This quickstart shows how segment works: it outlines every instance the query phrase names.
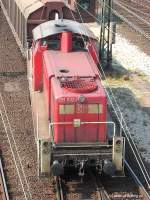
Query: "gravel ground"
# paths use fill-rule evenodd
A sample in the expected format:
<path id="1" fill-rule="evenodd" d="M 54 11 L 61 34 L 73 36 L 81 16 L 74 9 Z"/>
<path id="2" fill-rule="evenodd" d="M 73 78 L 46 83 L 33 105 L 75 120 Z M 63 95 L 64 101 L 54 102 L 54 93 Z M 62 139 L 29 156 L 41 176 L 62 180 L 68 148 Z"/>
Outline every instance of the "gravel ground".
<path id="1" fill-rule="evenodd" d="M 145 75 L 150 76 L 150 56 L 149 56 L 145 53 L 144 53 L 140 50 L 138 46 L 134 45 L 126 39 L 119 34 L 118 33 L 116 39 L 116 43 L 113 47 L 113 55 L 116 60 L 126 69 L 130 71 L 138 71 L 145 74 Z"/>
<path id="2" fill-rule="evenodd" d="M 150 92 L 150 86 L 148 82 L 150 79 L 150 56 L 140 50 L 139 47 L 133 44 L 126 39 L 125 39 L 123 35 L 117 34 L 116 43 L 113 47 L 113 55 L 116 61 L 112 63 L 115 69 L 117 68 L 118 72 L 122 68 L 127 71 L 127 73 L 131 75 L 131 80 L 123 82 L 121 79 L 118 83 L 119 85 L 113 90 L 124 116 L 127 123 L 131 131 L 133 137 L 138 145 L 141 152 L 146 161 L 150 162 L 150 125 L 149 120 L 150 122 L 150 115 L 146 111 L 150 110 L 150 103 L 144 110 L 140 103 L 140 100 L 136 94 L 136 88 L 139 86 L 133 85 L 135 80 L 140 77 L 138 76 L 132 77 L 132 74 L 139 72 L 140 76 L 142 73 L 141 79 L 145 79 L 145 81 L 141 80 L 142 84 L 140 90 L 138 91 L 138 95 L 144 96 Z"/>
<path id="3" fill-rule="evenodd" d="M 124 35 L 117 34 L 116 43 L 113 47 L 113 57 L 114 55 L 113 67 L 116 71 L 115 74 L 118 72 L 124 73 L 129 75 L 129 80 L 128 78 L 125 80 L 126 75 L 120 76 L 116 79 L 111 77 L 112 76 L 108 77 L 108 82 L 109 82 L 120 108 L 122 112 L 126 122 L 130 130 L 131 134 L 147 164 L 148 168 L 150 168 L 150 122 L 149 124 L 150 118 L 150 101 L 149 103 L 150 95 L 150 58 L 147 54 L 142 52 L 139 47 L 133 44 L 126 39 Z M 142 105 L 141 100 L 147 101 L 147 105 Z"/>
<path id="4" fill-rule="evenodd" d="M 149 114 L 146 113 L 148 112 L 143 111 L 137 100 L 132 92 L 128 87 L 125 87 L 121 86 L 123 87 L 112 88 L 113 93 L 117 98 L 117 102 L 119 106 L 127 125 L 129 129 L 133 139 L 135 140 L 142 155 L 145 160 L 146 161 L 150 164 L 150 133 L 150 124 L 149 122 L 150 118 Z"/>
<path id="5" fill-rule="evenodd" d="M 36 148 L 35 139 L 33 133 L 31 110 L 29 102 L 29 97 L 28 84 L 27 79 L 25 74 L 20 76 L 12 77 L 0 77 L 0 90 L 2 94 L 5 101 L 7 113 L 11 122 L 11 124 L 22 161 L 27 177 L 28 183 L 29 183 L 32 195 L 32 199 L 38 200 L 39 199 L 54 199 L 53 184 L 53 180 L 51 181 L 47 180 L 43 181 L 38 179 L 37 174 Z M 150 120 L 150 116 L 142 109 L 137 100 L 134 96 L 131 89 L 130 84 L 125 83 L 121 80 L 114 87 L 114 81 L 111 86 L 115 95 L 128 125 L 135 140 L 139 147 L 144 158 L 150 163 L 150 133 L 149 135 L 150 126 L 149 122 Z M 0 72 L 26 72 L 26 67 L 20 53 L 5 19 L 0 10 Z M 118 35 L 116 40 L 116 44 L 113 49 L 115 59 L 117 60 L 117 66 L 119 62 L 127 71 L 133 71 L 138 70 L 150 76 L 150 59 L 147 55 L 142 53 L 138 48 L 130 43 L 124 38 L 120 35 Z"/>
<path id="6" fill-rule="evenodd" d="M 26 71 L 26 67 L 25 62 L 22 58 L 20 51 L 17 45 L 16 44 L 14 37 L 13 37 L 10 29 L 4 16 L 3 15 L 1 8 L 0 10 L 0 72 L 24 72 Z"/>
<path id="7" fill-rule="evenodd" d="M 0 92 L 2 95 L 6 109 L 7 114 L 9 119 L 16 143 L 21 160 L 30 189 L 32 200 L 38 200 L 55 199 L 54 186 L 54 180 L 52 179 L 40 180 L 37 175 L 37 168 L 36 145 L 33 130 L 31 109 L 30 105 L 28 83 L 26 75 L 26 66 L 24 61 L 21 56 L 20 52 L 4 17 L 0 9 Z M 6 174 L 8 178 L 8 183 L 10 187 L 10 191 L 14 190 L 14 184 L 13 180 L 17 180 L 15 169 L 10 163 L 14 163 L 12 157 L 10 156 L 8 161 L 8 154 L 11 154 L 6 135 L 2 126 L 0 132 L 0 147 L 4 156 L 4 163 L 9 165 L 4 167 L 7 169 Z M 11 197 L 12 200 L 22 200 L 24 199 L 20 192 L 21 192 L 20 186 L 19 182 L 16 181 L 15 191 Z"/>
<path id="8" fill-rule="evenodd" d="M 146 39 L 135 31 L 125 25 L 118 25 L 117 29 L 116 42 L 113 46 L 113 63 L 112 65 L 114 70 L 107 77 L 107 84 L 105 80 L 104 84 L 105 84 L 107 88 L 109 82 L 109 87 L 111 88 L 119 106 L 125 120 L 130 130 L 131 134 L 139 149 L 143 157 L 146 162 L 148 168 L 150 169 L 150 116 L 150 80 L 150 49 L 148 45 L 150 43 Z M 90 24 L 90 27 L 97 36 L 99 36 L 99 27 L 95 24 Z M 144 105 L 141 103 L 144 102 Z"/>

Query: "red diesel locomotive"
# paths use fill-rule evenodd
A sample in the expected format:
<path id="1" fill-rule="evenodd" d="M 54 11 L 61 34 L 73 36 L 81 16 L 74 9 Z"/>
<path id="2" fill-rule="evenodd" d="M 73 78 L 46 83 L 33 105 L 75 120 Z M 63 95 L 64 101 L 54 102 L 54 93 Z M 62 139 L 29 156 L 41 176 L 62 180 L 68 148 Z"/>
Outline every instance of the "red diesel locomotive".
<path id="1" fill-rule="evenodd" d="M 94 0 L 37 0 L 0 0 L 0 5 L 14 35 L 23 55 L 27 58 L 30 46 L 32 42 L 32 29 L 33 31 L 33 36 L 32 55 L 28 57 L 28 74 L 30 86 L 34 125 L 37 141 L 38 163 L 39 175 L 47 176 L 52 174 L 56 176 L 63 174 L 64 169 L 71 166 L 76 167 L 79 171 L 79 175 L 84 175 L 84 168 L 87 166 L 95 167 L 99 172 L 103 171 L 111 176 L 116 172 L 124 173 L 124 140 L 116 131 L 114 122 L 112 121 L 107 108 L 107 98 L 99 76 L 99 72 L 97 66 L 97 42 L 95 36 L 84 26 L 76 22 L 67 19 L 75 19 L 80 22 L 82 17 L 84 22 L 90 22 L 94 20 L 79 6 L 80 5 L 93 14 L 95 14 L 96 1 Z M 64 18 L 64 20 L 52 20 L 58 18 Z M 77 11 L 78 9 L 82 11 L 80 16 Z"/>
<path id="2" fill-rule="evenodd" d="M 31 44 L 32 40 L 32 31 L 36 26 L 49 20 L 52 20 L 56 18 L 73 19 L 74 15 L 76 20 L 81 22 L 80 16 L 77 11 L 77 9 L 81 9 L 81 15 L 85 23 L 86 22 L 93 22 L 94 18 L 90 16 L 87 12 L 80 8 L 79 4 L 94 15 L 95 15 L 96 1 L 97 0 L 75 0 L 22 0 L 0 0 L 0 7 L 1 7 L 10 27 L 20 49 L 24 57 L 28 56 L 27 55 L 27 51 Z M 76 2 L 78 6 L 76 8 Z M 73 12 L 73 17 L 72 15 Z"/>
<path id="3" fill-rule="evenodd" d="M 34 122 L 36 129 L 38 156 L 38 161 L 39 175 L 46 176 L 53 174 L 55 177 L 63 174 L 65 168 L 70 167 L 76 167 L 80 176 L 84 176 L 84 168 L 87 166 L 95 167 L 100 172 L 104 171 L 107 175 L 114 175 L 116 172 L 123 173 L 124 169 L 124 140 L 116 131 L 115 122 L 107 120 L 110 118 L 107 107 L 107 98 L 101 82 L 97 65 L 97 47 L 96 49 L 97 40 L 91 31 L 83 25 L 70 20 L 61 20 L 59 19 L 46 22 L 36 27 L 33 31 L 32 60 L 32 103 Z"/>

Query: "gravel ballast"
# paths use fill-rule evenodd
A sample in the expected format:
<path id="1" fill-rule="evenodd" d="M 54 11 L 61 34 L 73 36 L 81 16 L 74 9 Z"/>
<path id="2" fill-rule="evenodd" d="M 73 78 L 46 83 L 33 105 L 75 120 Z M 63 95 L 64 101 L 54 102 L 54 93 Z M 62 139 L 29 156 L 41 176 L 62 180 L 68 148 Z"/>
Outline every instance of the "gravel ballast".
<path id="1" fill-rule="evenodd" d="M 112 53 L 113 51 L 113 62 L 112 64 L 114 75 L 110 72 L 111 76 L 107 76 L 107 80 L 104 81 L 104 85 L 108 88 L 108 84 L 111 89 L 116 100 L 119 106 L 125 120 L 130 130 L 132 137 L 137 145 L 144 159 L 147 161 L 150 170 L 150 107 L 150 56 L 149 41 L 134 30 L 133 30 L 126 25 L 125 24 L 121 25 L 118 24 L 115 44 L 113 44 Z M 99 38 L 99 34 L 100 26 L 95 24 L 87 25 L 95 34 Z"/>
<path id="2" fill-rule="evenodd" d="M 149 56 L 145 53 L 144 53 L 135 45 L 134 45 L 122 36 L 119 34 L 117 34 L 116 39 L 116 43 L 117 44 L 113 45 L 113 55 L 114 57 L 120 64 L 122 66 L 126 69 L 130 71 L 138 71 L 144 73 L 145 75 L 150 77 L 150 56 Z M 147 45 L 149 45 L 148 43 Z"/>
<path id="3" fill-rule="evenodd" d="M 147 162 L 150 168 L 150 108 L 150 58 L 147 54 L 142 52 L 139 47 L 133 44 L 126 39 L 123 35 L 117 34 L 116 39 L 116 43 L 113 47 L 113 57 L 115 61 L 113 61 L 113 68 L 120 73 L 120 71 L 125 71 L 123 72 L 129 75 L 129 80 L 123 81 L 123 77 L 118 80 L 112 80 L 108 78 L 114 94 L 117 100 L 117 102 L 122 112 L 126 122 L 130 130 L 130 132 L 140 151 L 143 157 Z M 141 103 L 143 100 L 147 101 L 147 105 Z M 149 43 L 146 44 L 149 45 Z"/>
<path id="4" fill-rule="evenodd" d="M 35 200 L 44 200 L 55 199 L 54 184 L 54 179 L 39 179 L 37 171 L 37 151 L 36 144 L 33 132 L 32 114 L 31 109 L 29 97 L 28 81 L 26 74 L 26 64 L 22 57 L 20 52 L 9 27 L 1 10 L 0 11 L 0 92 L 4 102 L 8 119 L 9 120 L 13 136 L 14 136 L 17 148 L 21 161 L 25 174 L 31 195 L 30 199 Z M 25 199 L 18 177 L 15 166 L 14 167 L 14 162 L 4 127 L 4 125 L 0 117 L 0 149 L 2 153 L 5 172 L 7 178 L 8 190 L 10 194 L 12 200 L 21 200 Z M 14 144 L 11 136 L 10 127 L 7 132 L 10 136 L 12 145 L 17 161 L 19 163 Z M 22 170 L 19 164 L 18 164 L 20 173 L 22 174 Z M 22 176 L 21 177 L 25 186 L 24 177 Z M 27 187 L 25 187 L 26 192 L 28 193 Z M 1 106 L 0 109 L 4 110 Z"/>

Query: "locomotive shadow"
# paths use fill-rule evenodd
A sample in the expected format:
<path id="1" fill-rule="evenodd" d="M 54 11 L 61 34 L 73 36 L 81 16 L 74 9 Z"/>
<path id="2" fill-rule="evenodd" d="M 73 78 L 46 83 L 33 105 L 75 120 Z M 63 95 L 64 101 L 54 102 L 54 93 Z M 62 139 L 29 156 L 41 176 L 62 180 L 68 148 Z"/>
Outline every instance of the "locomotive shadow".
<path id="1" fill-rule="evenodd" d="M 110 66 L 105 68 L 104 70 L 106 75 L 107 76 L 111 76 L 112 78 L 119 79 L 125 76 L 126 75 L 130 75 L 131 72 L 130 72 L 122 66 L 119 62 L 119 61 L 114 58 L 112 58 L 112 61 Z"/>
<path id="2" fill-rule="evenodd" d="M 143 89 L 148 88 L 149 88 L 149 94 L 150 92 L 150 82 L 149 82 L 145 79 L 146 75 L 139 71 L 129 70 L 125 69 L 120 63 L 119 61 L 113 58 L 112 63 L 112 65 L 107 69 L 105 71 L 106 78 L 108 78 L 108 80 L 110 80 L 112 79 L 112 81 L 117 80 L 116 82 L 117 83 L 112 85 L 118 85 L 114 88 L 115 87 L 111 88 L 111 89 L 117 92 L 125 93 L 126 94 L 125 96 L 129 94 L 130 97 L 132 97 L 133 107 L 136 105 L 136 108 L 141 110 L 149 115 L 150 115 L 150 106 L 143 106 L 142 103 L 142 97 L 144 97 L 144 95 L 142 96 L 136 97 L 132 90 L 127 87 L 125 87 L 129 84 L 130 85 L 132 85 L 132 81 L 133 77 L 135 80 L 136 78 L 137 77 L 142 80 L 143 83 L 144 81 L 143 88 Z M 139 87 L 141 90 L 141 95 L 143 91 L 141 87 Z M 140 85 L 140 81 L 138 84 Z M 111 85 L 111 82 L 109 81 L 110 83 Z M 124 83 L 125 86 L 123 86 Z M 133 86 L 134 87 L 135 83 Z M 117 87 L 120 86 L 122 87 Z M 135 75 L 135 79 L 134 77 Z M 103 78 L 104 80 L 104 77 Z M 150 97 L 150 94 L 149 95 Z"/>
<path id="3" fill-rule="evenodd" d="M 135 196 L 132 196 L 131 197 L 136 199 L 137 197 L 136 193 L 138 193 L 138 188 L 135 188 L 135 184 L 133 182 L 130 177 L 122 177 L 116 178 L 102 177 L 102 180 L 101 178 L 104 187 L 109 194 L 112 199 L 115 198 L 116 198 L 120 199 L 119 196 L 121 193 L 125 195 L 125 194 L 129 194 L 128 198 L 129 196 L 130 198 L 130 194 L 133 195 L 133 191 L 135 192 Z M 131 182 L 134 184 L 132 185 L 131 183 L 129 188 L 129 182 Z"/>

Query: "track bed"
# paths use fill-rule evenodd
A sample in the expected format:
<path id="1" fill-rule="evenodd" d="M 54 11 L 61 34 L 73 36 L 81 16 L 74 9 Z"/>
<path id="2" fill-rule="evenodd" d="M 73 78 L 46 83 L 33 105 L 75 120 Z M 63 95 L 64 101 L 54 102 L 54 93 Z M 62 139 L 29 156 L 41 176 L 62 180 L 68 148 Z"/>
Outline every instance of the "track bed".
<path id="1" fill-rule="evenodd" d="M 129 200 L 134 200 L 132 199 L 142 200 L 147 199 L 147 197 L 145 198 L 143 194 L 141 192 L 138 185 L 134 182 L 131 176 L 123 177 L 119 177 L 109 178 L 105 176 L 101 176 L 88 170 L 84 178 L 78 177 L 80 176 L 75 175 L 75 172 L 71 171 L 67 172 L 64 177 L 62 177 L 58 180 L 57 185 L 58 183 L 57 192 L 57 199 L 62 200 L 73 200 L 71 199 L 80 200 L 88 200 L 92 199 L 99 200 L 124 200 L 122 199 Z"/>
<path id="2" fill-rule="evenodd" d="M 62 182 L 62 186 L 65 194 L 64 195 L 64 199 L 68 200 L 73 199 L 93 199 L 98 200 L 98 192 L 96 190 L 96 186 L 93 180 L 89 179 L 89 176 L 87 175 L 86 174 L 82 181 L 80 177 L 73 176 L 73 175 L 68 177 L 66 174 L 66 176 Z"/>
<path id="3" fill-rule="evenodd" d="M 116 14 L 123 19 L 123 21 L 120 26 L 120 23 L 117 29 L 117 33 L 121 33 L 122 35 L 133 43 L 137 46 L 144 52 L 148 55 L 150 55 L 150 49 L 148 43 L 150 40 L 150 20 L 149 16 L 150 8 L 150 1 L 142 0 L 144 1 L 137 1 L 133 0 L 129 1 L 117 0 L 116 1 L 114 0 L 114 4 L 113 9 L 114 13 Z"/>
<path id="4" fill-rule="evenodd" d="M 42 180 L 38 179 L 37 170 L 36 144 L 33 132 L 32 116 L 30 103 L 29 99 L 29 95 L 28 82 L 26 74 L 26 65 L 17 46 L 10 29 L 0 9 L 0 91 L 1 95 L 0 104 L 0 109 L 4 119 L 0 115 L 0 149 L 2 154 L 4 167 L 4 171 L 8 187 L 8 192 L 11 200 L 19 200 L 30 199 L 34 200 L 43 199 L 55 199 L 55 195 L 53 191 L 53 180 Z M 13 150 L 16 160 L 23 186 L 21 186 L 21 182 L 17 171 L 12 152 L 10 147 L 10 142 Z M 11 139 L 9 144 L 8 138 Z M 24 194 L 23 187 L 25 191 Z"/>

